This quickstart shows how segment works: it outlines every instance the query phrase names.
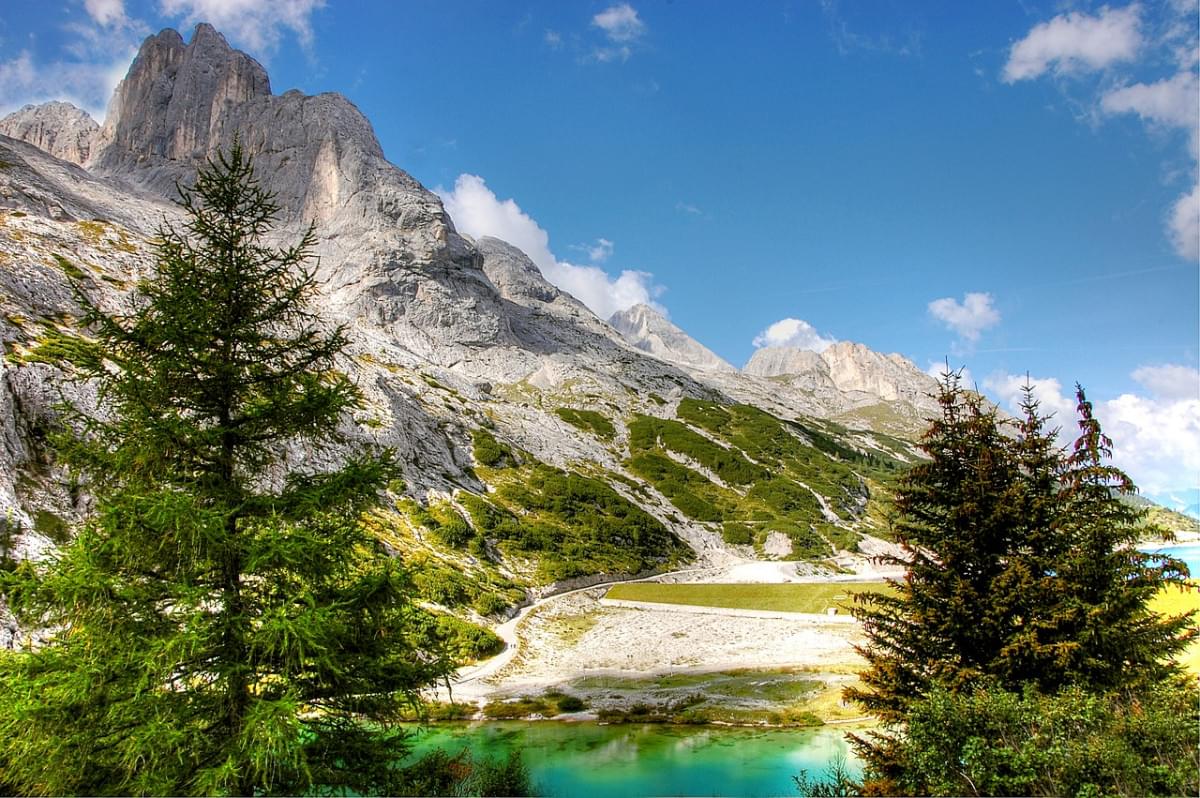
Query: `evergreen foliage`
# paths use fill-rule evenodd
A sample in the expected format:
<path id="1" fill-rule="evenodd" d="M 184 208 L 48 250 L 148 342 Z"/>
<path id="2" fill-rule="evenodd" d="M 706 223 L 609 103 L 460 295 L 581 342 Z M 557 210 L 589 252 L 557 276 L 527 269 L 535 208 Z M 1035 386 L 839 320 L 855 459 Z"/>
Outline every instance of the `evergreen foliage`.
<path id="1" fill-rule="evenodd" d="M 1194 694 L 1163 685 L 1138 695 L 1098 693 L 1073 685 L 1051 696 L 1028 688 L 1022 693 L 983 684 L 958 694 L 939 687 L 913 706 L 907 722 L 905 743 L 898 751 L 905 761 L 896 788 L 901 794 L 1094 796 L 1107 795 L 1194 795 L 1200 792 L 1200 757 L 1195 738 L 1200 719 Z"/>
<path id="2" fill-rule="evenodd" d="M 265 243 L 279 208 L 254 179 L 250 159 L 236 146 L 199 171 L 194 187 L 180 189 L 186 223 L 161 229 L 155 271 L 140 283 L 130 313 L 111 316 L 78 292 L 90 335 L 71 346 L 76 377 L 95 381 L 104 416 L 68 410 L 73 428 L 56 439 L 62 456 L 96 498 L 95 513 L 57 557 L 41 565 L 23 563 L 4 583 L 7 601 L 26 626 L 49 631 L 44 646 L 0 660 L 0 766 L 9 788 L 37 794 L 300 794 L 318 786 L 364 794 L 404 792 L 397 763 L 406 749 L 405 734 L 392 725 L 424 686 L 448 675 L 452 660 L 435 651 L 429 616 L 412 604 L 410 578 L 359 522 L 396 470 L 387 456 L 353 456 L 336 472 L 299 471 L 281 458 L 284 449 L 314 451 L 340 441 L 336 424 L 361 403 L 357 389 L 335 364 L 347 341 L 341 329 L 329 330 L 313 312 L 312 228 L 293 246 L 275 249 Z"/>
<path id="3" fill-rule="evenodd" d="M 1070 455 L 1059 449 L 1027 386 L 1022 417 L 1008 429 L 978 395 L 961 390 L 957 374 L 946 374 L 939 399 L 941 412 L 921 441 L 928 460 L 912 468 L 897 486 L 895 534 L 904 556 L 882 558 L 907 569 L 894 594 L 861 594 L 853 613 L 862 621 L 867 642 L 860 650 L 869 663 L 861 687 L 846 692 L 880 718 L 891 732 L 854 739 L 866 763 L 870 789 L 931 791 L 934 783 L 921 781 L 913 763 L 930 752 L 930 739 L 914 734 L 914 722 L 946 700 L 964 701 L 977 690 L 992 691 L 988 700 L 972 707 L 984 713 L 1010 706 L 990 699 L 1032 690 L 1050 698 L 1027 697 L 1018 714 L 1062 709 L 1049 704 L 1061 691 L 1080 690 L 1107 706 L 1120 706 L 1135 714 L 1142 696 L 1186 690 L 1173 659 L 1194 636 L 1189 615 L 1162 618 L 1147 603 L 1165 585 L 1188 576 L 1183 563 L 1137 551 L 1140 512 L 1120 498 L 1135 490 L 1128 477 L 1109 463 L 1111 442 L 1103 435 L 1081 388 L 1078 392 L 1080 436 Z M 1173 755 L 1195 756 L 1194 740 Z M 1109 727 L 1094 727 L 1103 739 Z"/>

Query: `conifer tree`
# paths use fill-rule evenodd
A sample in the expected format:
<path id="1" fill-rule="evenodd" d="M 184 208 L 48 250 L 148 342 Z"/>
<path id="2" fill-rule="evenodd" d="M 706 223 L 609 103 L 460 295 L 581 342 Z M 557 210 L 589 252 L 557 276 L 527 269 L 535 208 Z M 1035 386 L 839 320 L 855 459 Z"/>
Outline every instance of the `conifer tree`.
<path id="1" fill-rule="evenodd" d="M 283 450 L 316 452 L 338 441 L 337 423 L 361 402 L 354 384 L 335 367 L 347 340 L 341 329 L 328 329 L 314 311 L 313 228 L 283 249 L 266 244 L 280 209 L 254 178 L 251 161 L 237 144 L 200 170 L 193 187 L 181 189 L 183 227 L 163 226 L 154 272 L 138 286 L 132 309 L 124 316 L 107 314 L 79 293 L 89 337 L 46 342 L 42 357 L 70 357 L 78 377 L 95 381 L 102 414 L 70 413 L 73 431 L 57 437 L 61 455 L 95 497 L 95 512 L 57 557 L 41 565 L 23 563 L 5 584 L 7 601 L 29 628 L 47 630 L 45 644 L 0 660 L 0 781 L 22 792 L 45 794 L 300 794 L 316 785 L 363 794 L 399 791 L 397 762 L 405 749 L 404 736 L 391 724 L 421 688 L 451 671 L 449 660 L 425 649 L 406 574 L 358 522 L 395 470 L 386 455 L 354 455 L 335 471 L 288 468 Z"/>
<path id="2" fill-rule="evenodd" d="M 1164 586 L 1187 575 L 1182 562 L 1138 552 L 1141 513 L 1121 498 L 1135 490 L 1127 476 L 1109 463 L 1112 448 L 1079 388 L 1080 436 L 1069 457 L 1058 446 L 1027 385 L 1022 414 L 1008 435 L 979 397 L 962 391 L 956 374 L 946 374 L 939 399 L 942 411 L 921 442 L 929 460 L 913 467 L 898 485 L 896 535 L 905 555 L 886 559 L 907 569 L 894 595 L 860 594 L 854 613 L 862 622 L 868 642 L 859 649 L 868 662 L 861 686 L 846 692 L 883 720 L 890 732 L 854 738 L 858 751 L 865 759 L 872 789 L 911 789 L 918 759 L 942 755 L 904 737 L 905 725 L 933 694 L 969 696 L 979 690 L 1020 695 L 1029 689 L 1051 695 L 1074 686 L 1123 707 L 1154 691 L 1183 690 L 1173 658 L 1194 636 L 1189 615 L 1163 619 L 1149 610 L 1148 601 Z"/>
<path id="3" fill-rule="evenodd" d="M 920 446 L 930 459 L 914 466 L 901 480 L 896 493 L 895 537 L 905 554 L 883 558 L 887 563 L 906 567 L 904 579 L 895 584 L 896 594 L 862 593 L 853 613 L 861 620 L 869 643 L 858 649 L 870 666 L 861 676 L 864 686 L 846 692 L 886 722 L 902 718 L 907 704 L 924 693 L 933 681 L 958 686 L 988 672 L 1006 643 L 1014 597 L 998 595 L 995 588 L 1008 566 L 1006 557 L 1015 544 L 1020 509 L 1021 475 L 992 409 L 985 407 L 980 396 L 963 391 L 958 374 L 946 373 L 938 399 L 941 411 L 923 438 Z"/>
<path id="4" fill-rule="evenodd" d="M 1100 689 L 1142 688 L 1179 673 L 1171 658 L 1185 648 L 1196 634 L 1188 615 L 1165 619 L 1149 610 L 1149 602 L 1165 584 L 1190 576 L 1185 565 L 1176 559 L 1139 551 L 1135 545 L 1146 532 L 1142 523 L 1144 511 L 1124 499 L 1137 493 L 1129 476 L 1112 464 L 1112 440 L 1104 434 L 1082 387 L 1076 386 L 1079 435 L 1068 458 L 1062 482 L 1064 532 L 1069 544 L 1056 566 L 1064 589 L 1056 612 L 1064 636 L 1075 642 L 1064 668 L 1073 680 Z M 1158 538 L 1170 535 L 1157 529 Z"/>

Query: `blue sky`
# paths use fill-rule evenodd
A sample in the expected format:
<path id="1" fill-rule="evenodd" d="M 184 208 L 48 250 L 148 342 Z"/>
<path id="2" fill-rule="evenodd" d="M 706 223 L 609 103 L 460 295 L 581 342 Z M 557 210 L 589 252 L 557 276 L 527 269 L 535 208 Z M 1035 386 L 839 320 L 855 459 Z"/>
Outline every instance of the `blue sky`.
<path id="1" fill-rule="evenodd" d="M 1086 385 L 1134 478 L 1158 495 L 1200 485 L 1200 306 L 1196 0 L 1151 3 L 838 1 L 786 2 L 398 2 L 202 0 L 20 0 L 0 8 L 0 111 L 56 96 L 71 99 L 101 117 L 108 96 L 145 34 L 206 19 L 268 67 L 275 90 L 341 91 L 371 118 L 388 158 L 443 195 L 460 229 L 504 236 L 525 249 L 549 276 L 605 315 L 634 301 L 653 301 L 700 341 L 739 366 L 760 342 L 821 346 L 831 340 L 858 340 L 882 352 L 900 352 L 924 368 L 948 358 L 1003 405 L 1009 403 L 1016 375 L 1032 374 L 1048 408 L 1071 415 L 1065 394 L 1076 380 Z"/>

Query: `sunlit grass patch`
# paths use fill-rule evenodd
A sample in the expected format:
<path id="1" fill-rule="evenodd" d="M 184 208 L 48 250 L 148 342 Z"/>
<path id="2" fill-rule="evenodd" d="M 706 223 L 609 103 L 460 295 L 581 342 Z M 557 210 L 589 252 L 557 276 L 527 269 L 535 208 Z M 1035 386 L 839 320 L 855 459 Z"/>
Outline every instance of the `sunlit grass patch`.
<path id="1" fill-rule="evenodd" d="M 641 582 L 614 585 L 605 596 L 610 599 L 734 609 L 810 613 L 826 613 L 829 608 L 836 608 L 840 614 L 848 612 L 853 594 L 864 592 L 890 592 L 891 588 L 882 582 L 842 583 L 722 584 L 699 583 L 669 584 Z"/>
<path id="2" fill-rule="evenodd" d="M 1200 583 L 1192 582 L 1187 587 L 1171 586 L 1164 587 L 1150 603 L 1151 609 L 1163 615 L 1177 615 L 1200 609 Z M 1186 670 L 1200 676 L 1200 639 L 1194 641 L 1179 657 Z"/>

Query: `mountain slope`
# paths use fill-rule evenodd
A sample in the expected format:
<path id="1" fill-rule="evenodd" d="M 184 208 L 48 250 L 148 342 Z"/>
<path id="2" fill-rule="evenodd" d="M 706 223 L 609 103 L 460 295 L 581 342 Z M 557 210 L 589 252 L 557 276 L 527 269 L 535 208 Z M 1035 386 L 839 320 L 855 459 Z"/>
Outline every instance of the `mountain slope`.
<path id="1" fill-rule="evenodd" d="M 111 101 L 109 116 L 89 144 L 83 168 L 33 146 L 58 147 L 50 127 L 21 122 L 72 117 L 62 109 L 24 110 L 0 125 L 34 142 L 0 137 L 0 337 L 6 353 L 0 394 L 0 510 L 21 525 L 20 547 L 31 556 L 47 551 L 88 508 L 88 500 L 55 465 L 43 439 L 60 392 L 70 401 L 103 412 L 89 386 L 64 381 L 56 365 L 31 358 L 32 343 L 48 329 L 71 330 L 77 322 L 71 282 L 107 308 L 119 309 L 152 266 L 155 231 L 181 218 L 170 201 L 176 181 L 187 182 L 201 162 L 240 139 L 254 157 L 259 176 L 284 208 L 278 238 L 291 241 L 312 221 L 317 226 L 322 315 L 347 327 L 351 342 L 344 367 L 363 390 L 367 407 L 344 429 L 350 446 L 387 446 L 398 454 L 404 477 L 392 490 L 391 507 L 370 520 L 382 541 L 423 567 L 426 600 L 461 612 L 488 615 L 562 581 L 660 569 L 689 560 L 713 563 L 757 555 L 822 561 L 838 549 L 854 549 L 861 533 L 882 530 L 877 501 L 892 473 L 913 457 L 911 445 L 892 436 L 803 416 L 853 406 L 852 394 L 822 394 L 733 370 L 660 316 L 628 315 L 680 362 L 649 355 L 544 277 L 524 253 L 497 239 L 460 236 L 436 195 L 385 159 L 368 121 L 341 95 L 272 94 L 265 69 L 202 24 L 187 43 L 172 30 L 148 38 Z M 289 458 L 316 467 L 345 453 L 295 450 Z"/>

